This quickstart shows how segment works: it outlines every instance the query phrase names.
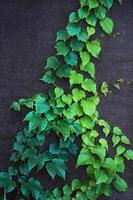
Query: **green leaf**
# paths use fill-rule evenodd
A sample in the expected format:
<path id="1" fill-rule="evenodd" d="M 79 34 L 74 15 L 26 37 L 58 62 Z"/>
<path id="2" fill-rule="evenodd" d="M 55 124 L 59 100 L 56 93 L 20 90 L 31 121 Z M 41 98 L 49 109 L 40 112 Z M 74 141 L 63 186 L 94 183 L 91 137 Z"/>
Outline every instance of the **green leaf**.
<path id="1" fill-rule="evenodd" d="M 22 182 L 21 185 L 21 191 L 24 196 L 29 197 L 30 193 L 28 186 L 29 185 L 25 182 Z"/>
<path id="2" fill-rule="evenodd" d="M 44 129 L 45 131 L 45 129 L 47 125 L 47 121 L 44 117 L 44 120 L 43 118 L 41 119 L 40 115 L 34 112 L 34 111 L 29 113 L 28 113 L 25 118 L 24 121 L 29 121 L 29 132 L 35 130 L 36 128 L 40 128 L 42 132 Z"/>
<path id="3" fill-rule="evenodd" d="M 55 115 L 53 112 L 54 111 L 47 111 L 49 112 L 45 113 L 45 115 L 48 121 L 50 121 L 54 120 L 56 116 Z"/>
<path id="4" fill-rule="evenodd" d="M 69 105 L 71 105 L 72 101 L 72 95 L 70 94 L 66 95 L 63 95 L 62 98 L 63 102 Z"/>
<path id="5" fill-rule="evenodd" d="M 83 106 L 83 110 L 85 114 L 91 117 L 96 111 L 96 105 L 93 97 L 89 97 L 91 98 L 87 98 L 86 100 L 82 100 L 81 103 L 82 108 Z"/>
<path id="6" fill-rule="evenodd" d="M 104 18 L 101 22 L 100 20 L 100 26 L 102 27 L 103 31 L 110 35 L 112 34 L 113 29 L 114 25 L 112 20 L 109 18 L 108 17 Z"/>
<path id="7" fill-rule="evenodd" d="M 28 163 L 29 171 L 31 171 L 38 163 L 38 156 L 32 156 L 28 159 Z"/>
<path id="8" fill-rule="evenodd" d="M 96 180 L 96 184 L 106 183 L 107 182 L 109 177 L 108 176 L 103 170 L 99 170 L 99 169 L 95 172 Z"/>
<path id="9" fill-rule="evenodd" d="M 101 92 L 105 95 L 103 96 L 107 96 L 107 95 L 109 91 L 108 87 L 108 83 L 104 81 L 102 84 L 101 88 Z"/>
<path id="10" fill-rule="evenodd" d="M 72 90 L 73 100 L 76 102 L 80 101 L 81 99 L 86 97 L 86 95 L 84 91 L 77 88 L 76 88 Z"/>
<path id="11" fill-rule="evenodd" d="M 49 151 L 51 154 L 59 154 L 60 152 L 59 146 L 55 143 L 51 143 L 53 144 L 50 144 Z"/>
<path id="12" fill-rule="evenodd" d="M 16 111 L 20 111 L 20 106 L 18 102 L 13 102 L 11 106 L 11 108 L 15 110 Z"/>
<path id="13" fill-rule="evenodd" d="M 53 69 L 57 69 L 60 65 L 60 64 L 56 56 L 52 56 L 48 58 L 47 61 L 46 69 L 48 69 L 52 68 Z"/>
<path id="14" fill-rule="evenodd" d="M 52 156 L 51 153 L 47 152 L 44 153 L 39 155 L 38 160 L 38 171 L 40 171 L 44 166 L 47 161 L 51 161 L 52 160 Z"/>
<path id="15" fill-rule="evenodd" d="M 69 37 L 69 36 L 66 30 L 62 30 L 58 32 L 57 31 L 57 36 L 56 41 L 63 40 L 65 42 Z"/>
<path id="16" fill-rule="evenodd" d="M 27 175 L 25 176 L 29 175 L 29 168 L 27 163 L 21 165 L 20 164 L 19 169 L 22 175 Z"/>
<path id="17" fill-rule="evenodd" d="M 51 161 L 53 162 L 49 162 L 46 164 L 46 168 L 49 174 L 52 178 L 53 179 L 54 179 L 56 174 L 61 177 L 65 180 L 65 171 L 66 167 L 64 161 L 64 160 L 57 158 L 55 158 Z"/>
<path id="18" fill-rule="evenodd" d="M 100 7 L 96 8 L 95 13 L 97 17 L 97 18 L 101 19 L 105 18 L 106 12 L 106 10 L 104 6 L 100 5 L 98 6 Z"/>
<path id="19" fill-rule="evenodd" d="M 91 152 L 97 155 L 98 155 L 98 156 L 102 162 L 104 161 L 106 154 L 106 149 L 105 148 L 100 146 L 95 146 L 97 147 L 91 147 Z"/>
<path id="20" fill-rule="evenodd" d="M 70 77 L 69 75 L 70 80 L 69 80 L 71 85 L 76 84 L 82 84 L 83 82 L 83 75 L 79 73 L 78 73 L 74 70 L 73 69 L 70 73 Z"/>
<path id="21" fill-rule="evenodd" d="M 63 192 L 65 196 L 69 196 L 72 192 L 71 188 L 67 183 L 63 188 Z"/>
<path id="22" fill-rule="evenodd" d="M 66 26 L 67 31 L 70 36 L 74 36 L 80 33 L 81 29 L 81 28 L 78 23 L 68 23 L 67 28 Z"/>
<path id="23" fill-rule="evenodd" d="M 72 191 L 74 191 L 78 189 L 80 189 L 81 184 L 79 180 L 77 179 L 73 179 L 71 185 Z"/>
<path id="24" fill-rule="evenodd" d="M 94 12 L 90 12 L 92 13 L 89 13 L 88 17 L 86 19 L 87 23 L 92 26 L 95 26 L 97 22 L 97 20 L 96 16 Z"/>
<path id="25" fill-rule="evenodd" d="M 60 55 L 66 56 L 68 54 L 69 50 L 69 48 L 64 41 L 60 41 L 56 43 L 56 47 L 55 47 L 57 50 L 57 54 Z"/>
<path id="26" fill-rule="evenodd" d="M 121 136 L 121 142 L 128 145 L 129 143 L 130 145 L 130 143 L 129 139 L 125 136 Z"/>
<path id="27" fill-rule="evenodd" d="M 102 138 L 100 138 L 99 143 L 100 143 L 102 147 L 106 148 L 108 151 L 108 145 L 107 140 L 106 140 Z"/>
<path id="28" fill-rule="evenodd" d="M 110 170 L 115 172 L 116 170 L 116 166 L 115 161 L 111 158 L 106 158 L 103 164 L 103 168 L 106 168 Z"/>
<path id="29" fill-rule="evenodd" d="M 68 119 L 71 119 L 75 116 L 77 115 L 73 112 L 75 111 L 72 111 L 69 107 L 68 109 L 63 111 L 63 115 Z"/>
<path id="30" fill-rule="evenodd" d="M 104 185 L 103 192 L 103 193 L 106 197 L 110 197 L 112 194 L 112 187 L 109 185 Z"/>
<path id="31" fill-rule="evenodd" d="M 12 180 L 8 173 L 1 172 L 0 175 L 0 188 L 10 187 L 13 189 L 11 191 L 16 188 L 14 187 L 16 186 L 15 181 Z"/>
<path id="32" fill-rule="evenodd" d="M 112 139 L 113 143 L 113 147 L 115 147 L 120 141 L 120 137 L 116 135 L 113 135 Z"/>
<path id="33" fill-rule="evenodd" d="M 64 90 L 62 88 L 58 87 L 57 86 L 54 90 L 54 91 L 56 98 L 57 98 L 61 97 L 64 93 Z"/>
<path id="34" fill-rule="evenodd" d="M 87 32 L 89 37 L 95 34 L 95 28 L 91 27 L 87 27 Z"/>
<path id="35" fill-rule="evenodd" d="M 18 174 L 18 170 L 12 166 L 11 165 L 8 169 L 8 172 L 10 176 L 14 176 Z"/>
<path id="36" fill-rule="evenodd" d="M 65 59 L 65 61 L 68 65 L 75 66 L 76 66 L 78 62 L 78 58 L 76 53 L 72 52 L 71 52 L 67 54 L 64 59 Z"/>
<path id="37" fill-rule="evenodd" d="M 39 127 L 39 131 L 45 131 L 46 128 L 48 124 L 48 122 L 46 118 L 42 118 L 40 122 L 40 125 L 37 127 Z"/>
<path id="38" fill-rule="evenodd" d="M 56 131 L 57 134 L 61 133 L 63 135 L 65 142 L 66 140 L 70 135 L 70 130 L 71 132 L 70 125 L 67 120 L 59 120 L 56 125 L 55 125 L 52 127 L 54 131 Z"/>
<path id="39" fill-rule="evenodd" d="M 89 116 L 85 116 L 81 118 L 80 117 L 80 122 L 81 124 L 84 128 L 93 129 L 94 125 L 94 123 L 90 117 Z"/>
<path id="40" fill-rule="evenodd" d="M 124 179 L 120 178 L 117 174 L 115 181 L 114 182 L 114 186 L 116 189 L 117 190 L 120 192 L 126 192 L 128 188 L 127 184 Z"/>
<path id="41" fill-rule="evenodd" d="M 70 73 L 71 67 L 70 66 L 66 64 L 62 64 L 56 71 L 56 75 L 60 78 L 64 78 L 62 77 L 68 78 Z"/>
<path id="42" fill-rule="evenodd" d="M 80 3 L 81 7 L 89 5 L 88 4 L 88 0 L 80 0 Z"/>
<path id="43" fill-rule="evenodd" d="M 121 129 L 118 127 L 114 127 L 113 130 L 113 134 L 118 135 L 122 135 L 123 134 Z"/>
<path id="44" fill-rule="evenodd" d="M 77 34 L 77 37 L 79 41 L 86 42 L 88 41 L 88 35 L 86 29 L 82 27 L 81 31 Z"/>
<path id="45" fill-rule="evenodd" d="M 96 92 L 96 83 L 91 79 L 85 79 L 81 86 L 82 86 L 83 89 L 87 91 L 92 92 L 95 94 Z"/>
<path id="46" fill-rule="evenodd" d="M 69 16 L 69 22 L 72 23 L 78 22 L 79 20 L 78 14 L 74 12 L 72 12 Z"/>
<path id="47" fill-rule="evenodd" d="M 90 137 L 93 138 L 97 138 L 98 134 L 99 135 L 97 131 L 96 130 L 92 130 L 90 133 Z"/>
<path id="48" fill-rule="evenodd" d="M 93 164 L 95 161 L 94 157 L 89 150 L 85 149 L 82 149 L 80 152 L 80 153 L 77 160 L 77 167 L 78 167 L 82 165 L 86 165 Z"/>
<path id="49" fill-rule="evenodd" d="M 54 188 L 53 191 L 53 196 L 56 197 L 60 197 L 61 195 L 61 190 L 58 188 Z"/>
<path id="50" fill-rule="evenodd" d="M 82 63 L 83 68 L 86 64 L 87 65 L 90 60 L 90 54 L 86 51 L 82 51 L 80 52 L 80 56 Z"/>
<path id="51" fill-rule="evenodd" d="M 20 159 L 25 160 L 27 158 L 31 158 L 29 157 L 36 155 L 36 150 L 33 148 L 26 148 L 22 155 L 22 158 Z"/>
<path id="52" fill-rule="evenodd" d="M 56 108 L 64 108 L 65 107 L 65 103 L 63 101 L 61 97 L 56 99 L 56 105 L 57 103 Z"/>
<path id="53" fill-rule="evenodd" d="M 80 20 L 86 18 L 89 12 L 88 13 L 88 8 L 86 7 L 80 7 L 82 8 L 78 9 L 78 13 L 79 17 Z"/>
<path id="54" fill-rule="evenodd" d="M 28 113 L 25 118 L 24 121 L 29 121 L 29 131 L 31 131 L 37 128 L 40 124 L 40 121 L 42 119 L 38 116 L 40 115 L 38 115 L 33 111 L 29 113 Z"/>
<path id="55" fill-rule="evenodd" d="M 82 108 L 79 103 L 75 102 L 77 103 L 73 103 L 70 107 L 70 109 L 73 113 L 73 117 L 74 116 L 78 115 L 76 116 L 82 116 L 83 114 Z"/>
<path id="56" fill-rule="evenodd" d="M 20 99 L 19 102 L 20 107 L 21 106 L 25 106 L 29 108 L 32 108 L 33 110 L 33 103 L 34 105 L 33 99 Z"/>
<path id="57" fill-rule="evenodd" d="M 34 200 L 38 200 L 42 191 L 42 187 L 39 181 L 33 178 L 30 178 L 28 181 L 28 187 L 30 191 L 32 194 L 32 196 L 36 199 Z"/>
<path id="58" fill-rule="evenodd" d="M 90 0 L 88 1 L 89 5 L 89 9 L 92 9 L 98 7 L 99 3 L 98 0 Z"/>
<path id="59" fill-rule="evenodd" d="M 93 63 L 92 62 L 88 62 L 84 67 L 83 64 L 80 65 L 80 69 L 83 71 L 87 72 L 94 80 L 95 78 L 95 67 Z"/>
<path id="60" fill-rule="evenodd" d="M 88 134 L 84 134 L 83 133 L 82 138 L 83 143 L 89 146 L 94 146 L 93 142 L 89 139 L 89 135 Z"/>
<path id="61" fill-rule="evenodd" d="M 46 83 L 54 83 L 56 79 L 55 73 L 51 71 L 49 71 L 46 73 L 45 74 L 40 80 L 41 80 Z"/>
<path id="62" fill-rule="evenodd" d="M 99 40 L 95 40 L 91 42 L 87 42 L 86 46 L 88 51 L 92 54 L 92 56 L 96 57 L 96 59 L 99 55 L 101 50 L 101 48 Z"/>
<path id="63" fill-rule="evenodd" d="M 113 4 L 113 0 L 101 0 L 101 4 L 108 8 L 109 10 L 111 8 Z"/>
<path id="64" fill-rule="evenodd" d="M 116 153 L 117 151 L 117 155 L 120 155 L 124 153 L 126 149 L 124 149 L 126 148 L 121 145 L 120 144 L 117 148 Z"/>
<path id="65" fill-rule="evenodd" d="M 103 127 L 103 132 L 104 132 L 107 137 L 110 132 L 110 127 L 108 123 L 104 120 L 100 120 L 99 119 L 98 124 Z"/>
<path id="66" fill-rule="evenodd" d="M 46 113 L 50 110 L 50 106 L 49 105 L 45 100 L 43 97 L 39 96 L 35 103 L 35 107 L 36 113 Z"/>
<path id="67" fill-rule="evenodd" d="M 81 41 L 76 40 L 78 39 L 73 39 L 72 41 L 71 39 L 70 46 L 74 52 L 75 51 L 78 52 L 82 50 L 84 46 L 84 43 Z"/>
<path id="68" fill-rule="evenodd" d="M 127 150 L 124 155 L 127 159 L 128 160 L 133 160 L 133 150 Z"/>

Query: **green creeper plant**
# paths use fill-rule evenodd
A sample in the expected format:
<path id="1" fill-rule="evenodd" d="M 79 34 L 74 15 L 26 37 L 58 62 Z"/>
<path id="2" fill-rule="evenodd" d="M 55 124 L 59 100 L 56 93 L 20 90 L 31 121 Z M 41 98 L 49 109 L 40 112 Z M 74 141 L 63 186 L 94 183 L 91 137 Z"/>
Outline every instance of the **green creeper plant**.
<path id="1" fill-rule="evenodd" d="M 17 134 L 10 159 L 10 166 L 7 172 L 0 172 L 0 187 L 3 191 L 1 199 L 5 200 L 9 200 L 9 193 L 16 192 L 16 200 L 28 199 L 43 200 L 95 200 L 103 195 L 109 197 L 115 189 L 121 192 L 126 192 L 128 187 L 126 182 L 122 177 L 126 167 L 125 160 L 133 160 L 133 151 L 129 140 L 123 131 L 118 127 L 112 127 L 103 119 L 101 119 L 97 108 L 100 102 L 100 99 L 95 78 L 95 67 L 93 60 L 99 58 L 101 50 L 101 42 L 96 34 L 95 36 L 97 24 L 105 34 L 111 36 L 114 26 L 112 19 L 108 17 L 108 12 L 117 0 L 79 0 L 80 6 L 77 12 L 72 12 L 69 16 L 69 20 L 65 29 L 57 32 L 55 51 L 55 55 L 49 57 L 46 64 L 45 73 L 40 80 L 46 84 L 50 84 L 50 90 L 45 94 L 37 94 L 30 98 L 24 99 L 14 102 L 10 107 L 17 111 L 21 111 L 23 107 L 27 107 L 29 111 L 23 120 L 27 123 L 27 127 L 21 132 Z M 77 179 L 73 179 L 70 184 L 64 184 L 64 188 L 55 188 L 51 191 L 46 191 L 39 180 L 33 177 L 33 171 L 45 171 L 53 180 L 57 175 L 65 181 L 68 171 L 67 164 L 71 154 L 77 155 L 77 163 L 76 167 L 84 166 L 86 173 L 86 181 L 81 181 Z M 63 78 L 67 79 L 69 86 L 69 92 L 60 85 L 58 80 Z M 46 146 L 48 136 L 52 131 L 58 140 Z M 108 90 L 108 85 L 104 81 L 101 90 L 106 97 Z M 79 137 L 83 145 L 79 150 L 75 139 Z M 118 0 L 119 4 L 123 1 Z"/>

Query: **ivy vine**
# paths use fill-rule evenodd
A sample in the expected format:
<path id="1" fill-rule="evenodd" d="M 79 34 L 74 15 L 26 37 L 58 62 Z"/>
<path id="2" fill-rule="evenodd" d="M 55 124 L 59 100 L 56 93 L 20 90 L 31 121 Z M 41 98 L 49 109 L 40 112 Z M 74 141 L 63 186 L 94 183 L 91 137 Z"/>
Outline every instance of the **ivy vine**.
<path id="1" fill-rule="evenodd" d="M 41 79 L 45 84 L 49 84 L 50 88 L 46 94 L 37 94 L 30 98 L 24 99 L 14 102 L 10 107 L 17 111 L 21 111 L 25 106 L 29 110 L 24 119 L 28 126 L 21 132 L 17 133 L 10 158 L 10 166 L 6 172 L 0 172 L 0 187 L 2 193 L 0 199 L 5 200 L 9 199 L 10 194 L 15 193 L 16 195 L 15 200 L 21 200 L 27 199 L 44 200 L 95 200 L 103 195 L 109 197 L 114 189 L 120 192 L 126 192 L 128 187 L 126 181 L 121 177 L 125 170 L 125 160 L 133 160 L 133 151 L 129 140 L 123 131 L 118 127 L 112 127 L 103 119 L 101 119 L 97 108 L 100 102 L 100 99 L 95 78 L 95 69 L 94 60 L 100 56 L 101 48 L 101 42 L 96 34 L 96 27 L 99 26 L 104 33 L 111 36 L 114 26 L 112 19 L 107 16 L 114 2 L 122 3 L 122 0 L 79 0 L 80 6 L 77 12 L 72 12 L 69 16 L 69 21 L 65 29 L 57 32 L 55 51 L 55 55 L 48 58 L 45 69 L 45 73 Z M 65 182 L 67 172 L 67 163 L 72 153 L 77 157 L 77 163 L 76 167 L 84 166 L 86 173 L 86 181 L 81 181 L 77 179 L 73 179 L 69 185 L 65 184 L 63 188 L 55 188 L 50 191 L 46 191 L 40 181 L 32 176 L 32 171 L 41 171 L 46 170 L 53 180 L 57 176 L 61 177 Z M 48 146 L 46 145 L 48 136 L 52 131 L 58 139 L 53 143 Z M 101 88 L 102 93 L 106 96 L 108 91 L 108 85 L 104 81 Z M 69 91 L 62 87 L 59 80 L 65 78 Z M 76 139 L 81 138 L 82 144 L 81 150 L 77 144 Z"/>

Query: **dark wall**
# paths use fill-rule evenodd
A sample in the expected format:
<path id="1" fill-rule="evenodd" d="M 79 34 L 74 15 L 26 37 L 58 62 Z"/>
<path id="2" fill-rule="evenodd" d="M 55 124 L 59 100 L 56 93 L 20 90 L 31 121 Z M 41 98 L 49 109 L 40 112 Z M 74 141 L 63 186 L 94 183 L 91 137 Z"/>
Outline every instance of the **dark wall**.
<path id="1" fill-rule="evenodd" d="M 8 166 L 8 160 L 14 140 L 17 131 L 23 128 L 22 122 L 23 114 L 15 113 L 9 110 L 9 108 L 12 102 L 20 98 L 29 97 L 38 92 L 44 92 L 48 89 L 43 83 L 38 80 L 44 72 L 44 65 L 46 58 L 54 53 L 55 35 L 57 31 L 65 27 L 68 18 L 68 14 L 78 8 L 79 4 L 77 0 L 18 0 L 0 0 L 0 170 L 6 170 Z M 122 6 L 114 6 L 111 12 L 111 15 L 115 22 L 116 26 L 115 32 L 119 32 L 118 36 L 109 38 L 109 37 L 102 39 L 102 55 L 96 65 L 97 71 L 97 80 L 99 85 L 104 80 L 110 83 L 120 78 L 131 80 L 133 77 L 133 0 L 126 0 Z M 124 130 L 133 143 L 133 85 L 123 86 L 121 90 L 112 90 L 112 94 L 102 100 L 99 110 L 100 110 L 101 116 L 108 120 L 113 125 L 119 126 Z M 128 181 L 129 187 L 129 191 L 124 194 L 115 193 L 110 199 L 113 200 L 133 200 L 133 163 L 127 163 L 127 172 L 124 174 Z M 46 178 L 44 182 L 48 187 L 52 187 L 53 185 L 49 178 Z M 72 174 L 76 175 L 75 170 L 70 167 L 71 172 L 68 178 L 68 182 L 72 178 Z M 55 182 L 56 185 L 63 184 L 58 178 Z M 43 175 L 41 175 L 41 179 L 43 180 Z M 81 172 L 81 179 L 83 175 Z"/>

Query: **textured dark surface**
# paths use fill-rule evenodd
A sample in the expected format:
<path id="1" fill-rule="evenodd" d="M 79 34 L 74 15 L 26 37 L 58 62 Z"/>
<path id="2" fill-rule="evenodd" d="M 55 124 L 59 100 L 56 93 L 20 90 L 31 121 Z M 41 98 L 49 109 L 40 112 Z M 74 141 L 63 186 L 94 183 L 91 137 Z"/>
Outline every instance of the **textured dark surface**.
<path id="1" fill-rule="evenodd" d="M 8 166 L 8 161 L 15 135 L 17 131 L 22 129 L 23 126 L 21 122 L 23 115 L 9 110 L 10 104 L 17 99 L 31 96 L 35 93 L 44 92 L 48 89 L 44 84 L 38 81 L 45 69 L 43 69 L 46 58 L 54 53 L 55 35 L 58 30 L 64 28 L 67 22 L 68 16 L 69 13 L 77 9 L 79 5 L 77 0 L 15 0 L 11 1 L 4 0 L 0 0 L 0 170 L 6 170 Z M 115 33 L 119 31 L 120 35 L 115 37 L 102 39 L 103 43 L 101 58 L 96 65 L 97 71 L 97 79 L 99 84 L 105 80 L 110 83 L 120 78 L 131 80 L 133 76 L 133 0 L 126 0 L 122 6 L 114 6 L 110 14 L 114 20 L 116 25 Z M 101 101 L 100 110 L 101 116 L 114 125 L 120 126 L 126 133 L 133 143 L 133 85 L 128 86 L 123 86 L 121 90 L 113 90 L 112 95 L 110 95 Z M 129 189 L 127 193 L 122 194 L 118 193 L 114 193 L 110 200 L 133 200 L 133 163 L 128 162 L 127 166 L 127 170 L 125 174 L 129 185 Z M 58 179 L 52 183 L 49 177 L 47 177 L 43 172 L 40 176 L 47 188 L 53 187 L 54 183 L 58 186 L 63 183 Z M 80 174 L 74 170 L 74 162 L 70 167 L 70 173 L 68 179 L 69 182 L 73 176 L 75 177 Z M 82 172 L 79 177 L 83 178 Z"/>

